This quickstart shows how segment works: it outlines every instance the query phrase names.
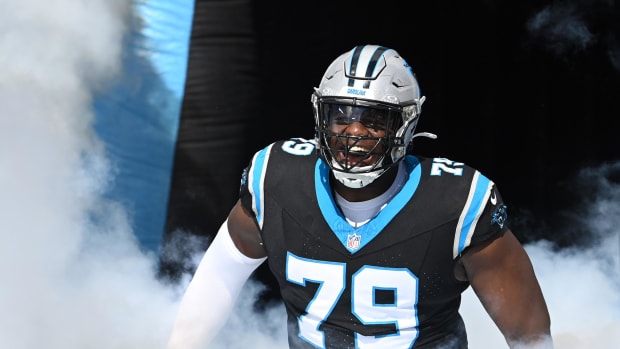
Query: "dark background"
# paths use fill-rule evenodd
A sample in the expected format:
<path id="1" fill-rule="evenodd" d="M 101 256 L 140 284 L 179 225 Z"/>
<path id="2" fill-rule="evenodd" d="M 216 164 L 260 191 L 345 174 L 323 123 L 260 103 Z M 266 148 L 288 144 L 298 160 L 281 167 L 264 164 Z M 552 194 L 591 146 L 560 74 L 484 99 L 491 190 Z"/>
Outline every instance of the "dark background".
<path id="1" fill-rule="evenodd" d="M 437 133 L 438 140 L 416 139 L 413 153 L 451 158 L 472 165 L 496 183 L 509 207 L 510 225 L 523 243 L 542 238 L 551 241 L 559 248 L 587 242 L 587 232 L 582 231 L 571 221 L 589 193 L 572 181 L 579 170 L 619 160 L 620 72 L 620 16 L 614 1 L 398 1 L 386 0 L 368 3 L 348 1 L 245 1 L 197 1 L 190 50 L 188 73 L 176 151 L 162 258 L 162 271 L 173 277 L 188 268 L 183 260 L 193 252 L 203 249 L 222 223 L 236 199 L 241 171 L 255 151 L 278 139 L 292 137 L 313 138 L 314 126 L 309 96 L 332 59 L 359 44 L 379 44 L 396 49 L 414 69 L 426 100 L 417 130 Z M 269 276 L 262 266 L 256 276 L 269 282 Z M 610 174 L 610 180 L 620 181 L 620 174 Z"/>

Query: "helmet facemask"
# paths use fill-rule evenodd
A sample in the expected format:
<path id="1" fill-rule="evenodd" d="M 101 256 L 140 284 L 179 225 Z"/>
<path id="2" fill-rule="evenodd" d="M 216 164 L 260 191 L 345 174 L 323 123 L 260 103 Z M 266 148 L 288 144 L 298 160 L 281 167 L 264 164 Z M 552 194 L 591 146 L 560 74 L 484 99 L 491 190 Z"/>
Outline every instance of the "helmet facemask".
<path id="1" fill-rule="evenodd" d="M 380 102 L 357 99 L 335 98 L 326 97 L 322 98 L 313 95 L 315 110 L 317 143 L 320 155 L 331 168 L 336 178 L 347 186 L 354 188 L 360 188 L 369 184 L 394 165 L 406 152 L 406 143 L 402 137 L 407 135 L 411 136 L 418 120 L 407 120 L 406 126 L 403 121 L 403 107 Z M 359 135 L 347 131 L 349 127 L 363 127 L 364 132 Z"/>

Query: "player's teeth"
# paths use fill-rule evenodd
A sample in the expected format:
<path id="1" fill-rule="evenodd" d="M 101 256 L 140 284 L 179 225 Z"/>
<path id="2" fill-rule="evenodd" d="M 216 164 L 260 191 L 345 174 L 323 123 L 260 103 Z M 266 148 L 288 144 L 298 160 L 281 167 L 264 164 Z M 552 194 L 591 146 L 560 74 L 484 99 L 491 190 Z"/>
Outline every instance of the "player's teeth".
<path id="1" fill-rule="evenodd" d="M 366 149 L 358 146 L 357 146 L 350 148 L 350 151 L 355 152 L 363 152 L 367 151 Z"/>

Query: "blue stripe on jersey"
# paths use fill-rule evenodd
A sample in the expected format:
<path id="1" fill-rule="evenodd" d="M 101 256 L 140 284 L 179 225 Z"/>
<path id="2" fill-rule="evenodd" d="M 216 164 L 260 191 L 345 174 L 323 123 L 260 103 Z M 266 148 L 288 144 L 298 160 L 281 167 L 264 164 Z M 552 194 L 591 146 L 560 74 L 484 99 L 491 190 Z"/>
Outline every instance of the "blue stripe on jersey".
<path id="1" fill-rule="evenodd" d="M 368 222 L 357 229 L 351 226 L 338 208 L 334 200 L 329 183 L 329 168 L 322 160 L 318 160 L 315 169 L 315 179 L 316 193 L 319 206 L 324 218 L 334 233 L 343 245 L 349 252 L 354 253 L 363 247 L 377 236 L 404 207 L 409 201 L 415 192 L 419 184 L 421 176 L 421 167 L 417 158 L 413 156 L 406 156 L 404 159 L 409 177 L 400 192 L 373 218 Z M 360 236 L 359 247 L 349 247 L 348 240 L 350 236 Z"/>
<path id="2" fill-rule="evenodd" d="M 486 204 L 488 197 L 490 187 L 492 183 L 488 178 L 476 171 L 476 172 L 473 178 L 472 189 L 470 189 L 470 195 L 471 197 L 464 208 L 462 215 L 463 220 L 462 221 L 461 229 L 457 231 L 458 237 L 458 248 L 454 257 L 462 252 L 469 244 L 479 218 Z"/>
<path id="3" fill-rule="evenodd" d="M 257 153 L 252 161 L 252 170 L 249 175 L 248 184 L 248 189 L 252 196 L 253 200 L 253 209 L 260 228 L 262 228 L 264 216 L 263 215 L 264 178 L 267 167 L 267 163 L 271 149 L 273 145 L 270 145 Z"/>

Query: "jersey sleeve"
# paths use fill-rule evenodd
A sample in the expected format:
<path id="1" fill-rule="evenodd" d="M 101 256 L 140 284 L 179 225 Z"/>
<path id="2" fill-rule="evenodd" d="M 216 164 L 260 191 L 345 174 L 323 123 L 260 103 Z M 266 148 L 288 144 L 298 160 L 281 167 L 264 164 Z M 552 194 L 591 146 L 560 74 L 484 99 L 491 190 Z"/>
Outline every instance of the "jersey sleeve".
<path id="1" fill-rule="evenodd" d="M 479 245 L 495 239 L 503 235 L 508 229 L 506 222 L 507 217 L 506 210 L 506 206 L 503 201 L 495 184 L 489 179 L 478 171 L 474 170 L 468 182 L 468 188 L 464 193 L 466 196 L 465 204 L 460 214 L 456 228 L 453 250 L 453 258 L 461 255 L 464 250 L 472 246 Z"/>
<path id="2" fill-rule="evenodd" d="M 260 229 L 262 229 L 264 208 L 264 180 L 268 162 L 273 146 L 277 143 L 273 143 L 268 146 L 256 152 L 248 166 L 243 171 L 240 186 L 240 198 L 242 206 L 250 212 L 254 213 L 257 222 Z"/>
<path id="3" fill-rule="evenodd" d="M 469 246 L 479 245 L 495 239 L 503 235 L 508 230 L 507 219 L 507 206 L 505 205 L 495 184 L 491 183 L 488 196 L 484 208 L 478 218 Z"/>

